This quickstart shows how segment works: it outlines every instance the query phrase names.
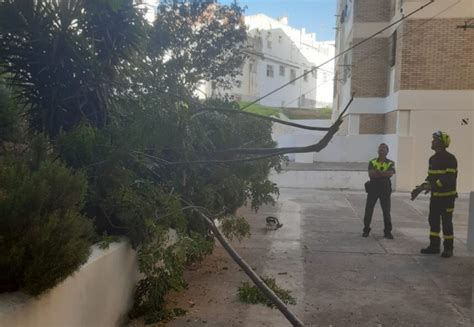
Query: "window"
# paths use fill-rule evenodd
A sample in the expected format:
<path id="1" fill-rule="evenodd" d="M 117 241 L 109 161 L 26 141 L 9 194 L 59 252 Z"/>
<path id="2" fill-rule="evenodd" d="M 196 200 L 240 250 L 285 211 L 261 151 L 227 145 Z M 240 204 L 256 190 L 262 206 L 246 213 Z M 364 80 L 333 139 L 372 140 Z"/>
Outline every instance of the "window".
<path id="1" fill-rule="evenodd" d="M 269 77 L 273 78 L 274 74 L 273 70 L 273 66 L 271 65 L 267 65 L 266 76 Z"/>
<path id="2" fill-rule="evenodd" d="M 304 72 L 304 81 L 307 82 L 308 80 L 308 70 L 305 69 Z"/>
<path id="3" fill-rule="evenodd" d="M 282 35 L 278 36 L 278 43 L 281 44 L 282 42 L 282 36 L 280 36 Z"/>
<path id="4" fill-rule="evenodd" d="M 311 70 L 311 74 L 314 79 L 317 79 L 317 70 L 315 66 L 312 66 Z"/>
<path id="5" fill-rule="evenodd" d="M 285 76 L 285 67 L 281 65 L 279 67 L 279 75 L 281 76 Z"/>
<path id="6" fill-rule="evenodd" d="M 296 77 L 296 71 L 294 69 L 290 69 L 290 80 L 292 81 L 291 84 L 295 84 L 294 78 L 295 79 Z"/>
<path id="7" fill-rule="evenodd" d="M 340 14 L 340 23 L 342 24 L 348 21 L 351 15 L 352 4 L 352 0 L 347 0 L 344 2 L 346 2 Z"/>
<path id="8" fill-rule="evenodd" d="M 267 32 L 266 39 L 267 44 L 267 48 L 271 49 L 272 47 L 272 34 L 271 32 Z"/>
<path id="9" fill-rule="evenodd" d="M 397 31 L 396 31 L 390 36 L 389 43 L 389 61 L 390 67 L 391 67 L 395 66 L 396 62 L 396 51 L 397 35 Z"/>

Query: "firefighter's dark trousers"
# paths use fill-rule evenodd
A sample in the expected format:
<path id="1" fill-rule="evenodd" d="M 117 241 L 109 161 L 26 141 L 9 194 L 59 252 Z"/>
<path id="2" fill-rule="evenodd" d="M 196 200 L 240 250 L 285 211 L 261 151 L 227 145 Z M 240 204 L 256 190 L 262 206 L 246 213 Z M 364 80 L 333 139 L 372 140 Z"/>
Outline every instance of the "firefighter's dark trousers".
<path id="1" fill-rule="evenodd" d="M 378 199 L 380 200 L 380 204 L 382 209 L 384 221 L 384 233 L 390 233 L 392 230 L 391 217 L 390 213 L 391 207 L 391 190 L 383 189 L 375 189 L 368 192 L 365 210 L 364 221 L 364 231 L 370 231 L 370 226 L 372 218 L 375 205 Z"/>
<path id="2" fill-rule="evenodd" d="M 449 249 L 453 249 L 453 241 L 454 237 L 453 232 L 453 225 L 452 220 L 454 208 L 455 201 L 455 197 L 434 197 L 432 196 L 430 200 L 429 216 L 430 232 L 430 245 L 435 248 L 440 248 L 440 228 L 442 223 L 444 241 L 443 244 L 445 248 Z"/>

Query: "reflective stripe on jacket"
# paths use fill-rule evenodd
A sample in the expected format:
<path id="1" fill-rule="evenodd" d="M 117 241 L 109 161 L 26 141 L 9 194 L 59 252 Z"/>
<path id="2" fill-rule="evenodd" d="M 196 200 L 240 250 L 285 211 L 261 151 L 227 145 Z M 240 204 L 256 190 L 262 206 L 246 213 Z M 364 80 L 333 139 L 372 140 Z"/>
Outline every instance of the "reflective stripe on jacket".
<path id="1" fill-rule="evenodd" d="M 426 179 L 431 185 L 431 193 L 432 197 L 456 197 L 457 195 L 456 187 L 457 177 L 457 161 L 455 156 L 445 150 L 434 154 L 429 160 L 429 164 L 428 175 Z"/>

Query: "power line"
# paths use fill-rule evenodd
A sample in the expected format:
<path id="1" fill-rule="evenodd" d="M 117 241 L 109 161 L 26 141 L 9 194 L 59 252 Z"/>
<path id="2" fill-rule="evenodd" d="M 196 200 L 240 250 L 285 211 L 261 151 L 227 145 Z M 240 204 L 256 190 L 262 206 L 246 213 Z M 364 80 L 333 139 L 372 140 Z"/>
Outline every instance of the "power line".
<path id="1" fill-rule="evenodd" d="M 412 37 L 412 35 L 418 36 L 415 34 L 413 34 L 413 31 L 418 29 L 430 22 L 437 17 L 442 14 L 459 4 L 462 0 L 458 0 L 458 1 L 446 7 L 427 19 L 423 19 L 420 23 L 413 27 L 412 32 L 411 34 L 406 33 L 406 32 L 399 37 L 397 36 L 398 40 L 403 40 L 401 39 Z M 381 46 L 370 53 L 356 62 L 351 64 L 354 66 L 368 59 L 373 55 L 382 51 L 386 50 L 386 46 Z M 421 39 L 425 36 L 419 35 Z"/>
<path id="2" fill-rule="evenodd" d="M 366 42 L 404 20 L 416 13 L 422 10 L 426 7 L 434 2 L 434 0 L 430 0 L 429 2 L 423 5 L 417 9 L 408 14 L 402 17 L 393 23 L 389 25 L 368 37 L 364 39 L 352 46 L 336 55 L 332 58 L 315 67 L 275 89 L 241 108 L 242 110 L 247 108 L 252 105 L 257 103 L 267 97 L 273 94 L 287 86 L 293 83 L 297 80 L 302 78 L 320 67 L 332 61 L 348 52 Z"/>
<path id="3" fill-rule="evenodd" d="M 427 19 L 416 25 L 412 30 L 416 30 L 424 25 L 428 23 L 443 13 L 455 6 L 459 4 L 461 0 L 459 0 L 456 2 L 448 6 Z M 387 50 L 385 45 L 374 50 L 367 55 L 355 62 L 350 65 L 350 66 L 354 66 L 368 59 L 375 54 L 380 53 L 378 52 Z M 412 34 L 405 33 L 398 37 L 398 41 L 412 36 Z M 304 94 L 306 94 L 313 91 L 313 90 L 317 90 L 317 88 L 329 82 L 331 80 L 326 80 L 328 81 L 323 82 Z M 290 102 L 288 103 L 292 103 L 298 99 L 300 97 L 297 97 Z"/>
<path id="4" fill-rule="evenodd" d="M 342 118 L 354 98 L 354 93 L 350 100 L 333 125 L 328 130 L 324 137 L 316 144 L 305 147 L 257 149 L 248 148 L 244 149 L 230 149 L 219 152 L 214 152 L 214 154 L 246 154 L 269 153 L 257 157 L 226 160 L 209 160 L 187 161 L 181 161 L 160 163 L 166 165 L 204 164 L 214 163 L 217 164 L 254 161 L 290 153 L 295 153 L 318 152 L 326 146 L 332 137 L 337 131 L 342 122 Z M 321 66 L 328 63 L 338 57 L 360 45 L 412 15 L 435 1 L 433 0 L 426 4 L 374 34 L 342 52 L 330 60 L 320 65 Z M 222 108 L 207 108 L 200 106 L 202 110 L 222 111 L 236 113 L 249 114 L 245 112 L 237 110 L 222 110 Z M 294 81 L 289 82 L 261 98 L 262 99 L 267 96 L 276 92 Z M 457 4 L 460 0 L 458 2 L 444 9 L 444 10 L 430 18 L 428 21 Z M 296 80 L 319 68 L 315 66 L 313 69 L 295 79 Z M 374 51 L 365 58 L 361 59 L 359 62 L 366 59 L 383 48 Z M 275 119 L 270 119 L 287 125 L 288 122 L 282 121 Z M 241 109 L 244 109 L 250 105 L 254 104 L 261 100 L 257 100 Z M 252 114 L 261 119 L 266 116 Z M 417 26 L 417 28 L 428 22 L 427 21 Z M 193 98 L 191 101 L 196 102 Z"/>
<path id="5" fill-rule="evenodd" d="M 245 158 L 222 160 L 205 160 L 165 162 L 164 164 L 162 159 L 153 157 L 149 155 L 145 156 L 151 159 L 158 159 L 160 160 L 159 164 L 167 166 L 176 165 L 199 164 L 212 164 L 235 163 L 246 162 L 260 160 L 291 153 L 300 153 L 319 152 L 326 147 L 334 135 L 338 130 L 343 121 L 342 118 L 352 102 L 354 98 L 354 93 L 351 98 L 337 119 L 318 143 L 307 146 L 301 147 L 273 148 L 254 149 L 250 148 L 242 149 L 243 148 L 231 149 L 215 152 L 211 154 L 229 155 L 232 154 L 234 155 L 239 154 L 264 154 L 259 156 L 249 158 Z"/>

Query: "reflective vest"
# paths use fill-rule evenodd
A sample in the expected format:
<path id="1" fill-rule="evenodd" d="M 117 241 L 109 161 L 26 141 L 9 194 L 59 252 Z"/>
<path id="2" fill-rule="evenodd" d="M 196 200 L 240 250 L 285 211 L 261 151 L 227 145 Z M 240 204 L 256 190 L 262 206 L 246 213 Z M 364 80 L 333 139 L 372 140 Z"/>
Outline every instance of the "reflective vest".
<path id="1" fill-rule="evenodd" d="M 384 172 L 389 171 L 393 171 L 395 174 L 395 164 L 391 159 L 386 158 L 384 162 L 380 162 L 375 158 L 369 161 L 368 171 L 373 169 Z M 371 177 L 370 179 L 371 187 L 376 190 L 383 191 L 391 191 L 391 184 L 390 177 Z"/>
<path id="2" fill-rule="evenodd" d="M 371 169 L 370 164 L 371 164 L 374 169 L 381 171 L 387 171 L 391 168 L 394 169 L 394 162 L 388 159 L 387 159 L 383 162 L 379 162 L 376 158 L 371 160 L 369 165 L 369 170 Z"/>

